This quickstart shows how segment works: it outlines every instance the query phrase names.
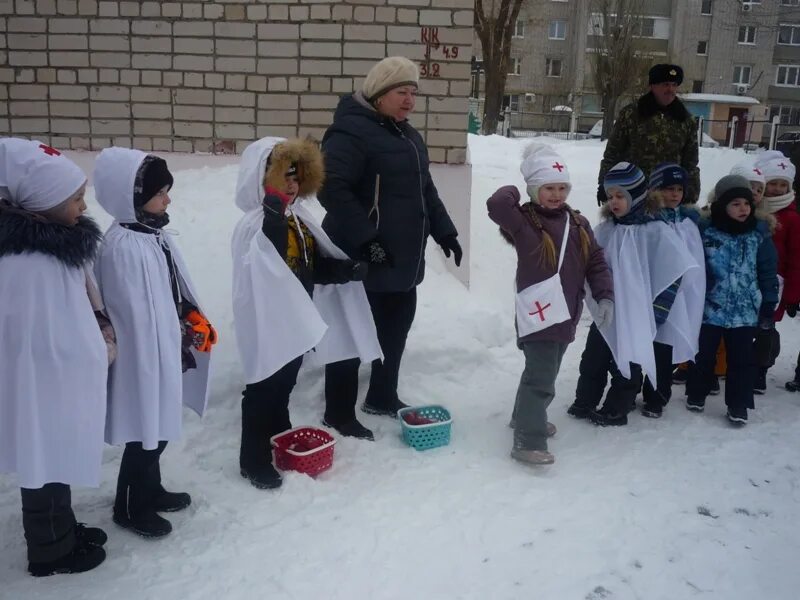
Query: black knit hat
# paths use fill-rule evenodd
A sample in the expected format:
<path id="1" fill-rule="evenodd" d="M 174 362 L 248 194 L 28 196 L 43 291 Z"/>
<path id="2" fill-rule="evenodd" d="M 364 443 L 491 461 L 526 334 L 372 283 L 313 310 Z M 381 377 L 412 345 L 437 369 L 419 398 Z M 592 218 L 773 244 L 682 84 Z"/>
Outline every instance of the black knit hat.
<path id="1" fill-rule="evenodd" d="M 751 228 L 755 225 L 755 207 L 753 194 L 748 180 L 740 175 L 727 175 L 720 179 L 714 189 L 714 199 L 711 204 L 711 212 L 712 222 L 716 226 L 728 230 L 733 226 L 737 229 L 736 233 Z M 729 203 L 739 198 L 744 199 L 748 202 L 751 208 L 751 212 L 744 224 L 738 226 L 727 216 L 726 208 Z"/>
<path id="2" fill-rule="evenodd" d="M 649 84 L 652 85 L 667 82 L 673 82 L 679 85 L 683 82 L 683 70 L 680 66 L 672 64 L 655 64 L 649 71 Z"/>
<path id="3" fill-rule="evenodd" d="M 138 171 L 134 188 L 134 204 L 135 208 L 140 208 L 152 199 L 160 190 L 166 186 L 171 188 L 174 182 L 174 178 L 168 169 L 166 161 L 163 159 L 149 154 L 144 160 Z"/>

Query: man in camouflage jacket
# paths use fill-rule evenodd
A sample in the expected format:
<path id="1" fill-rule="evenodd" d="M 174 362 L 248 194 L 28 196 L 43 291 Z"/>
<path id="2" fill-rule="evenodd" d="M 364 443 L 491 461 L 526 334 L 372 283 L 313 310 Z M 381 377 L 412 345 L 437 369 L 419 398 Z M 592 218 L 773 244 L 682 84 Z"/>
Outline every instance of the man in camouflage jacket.
<path id="1" fill-rule="evenodd" d="M 617 163 L 624 161 L 636 164 L 648 176 L 659 163 L 672 162 L 680 164 L 690 174 L 684 202 L 693 204 L 697 201 L 700 187 L 698 161 L 697 127 L 695 119 L 677 97 L 677 89 L 683 79 L 683 71 L 678 65 L 658 64 L 650 68 L 649 77 L 650 91 L 621 110 L 609 138 L 600 168 L 597 202 L 601 206 L 607 199 L 602 183 L 606 172 Z"/>

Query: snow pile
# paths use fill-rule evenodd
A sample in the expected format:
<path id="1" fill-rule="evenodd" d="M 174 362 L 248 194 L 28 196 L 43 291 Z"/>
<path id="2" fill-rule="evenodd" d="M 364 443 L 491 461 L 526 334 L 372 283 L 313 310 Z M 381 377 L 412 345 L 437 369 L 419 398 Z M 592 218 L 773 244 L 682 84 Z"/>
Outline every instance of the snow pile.
<path id="1" fill-rule="evenodd" d="M 501 184 L 525 186 L 517 168 L 525 141 L 473 136 L 472 289 L 468 291 L 446 272 L 439 249 L 429 248 L 429 265 L 401 374 L 400 397 L 411 403 L 443 403 L 454 414 L 452 445 L 421 454 L 402 445 L 397 422 L 365 415 L 359 418 L 376 433 L 376 443 L 339 439 L 333 469 L 314 480 L 290 472 L 279 492 L 256 491 L 238 475 L 240 370 L 232 332 L 229 239 L 240 213 L 232 204 L 237 168 L 209 157 L 204 168 L 176 171 L 171 220 L 209 315 L 219 331 L 210 412 L 203 422 L 186 412 L 186 438 L 168 447 L 161 464 L 167 488 L 192 492 L 194 503 L 187 512 L 170 515 L 176 531 L 163 541 L 147 542 L 113 526 L 111 513 L 120 449 L 106 449 L 103 486 L 98 490 L 74 489 L 74 507 L 79 519 L 108 530 L 108 561 L 93 573 L 36 580 L 27 575 L 17 489 L 12 477 L 0 476 L 0 599 L 134 599 L 365 598 L 598 600 L 602 599 L 757 598 L 794 599 L 800 579 L 795 561 L 800 547 L 800 466 L 797 459 L 800 397 L 779 389 L 792 375 L 800 328 L 795 322 L 781 323 L 784 352 L 770 373 L 768 395 L 758 399 L 748 427 L 735 431 L 726 424 L 722 398 L 710 398 L 705 415 L 687 413 L 679 386 L 661 421 L 633 415 L 629 427 L 602 429 L 569 418 L 564 411 L 574 396 L 578 364 L 588 326 L 586 317 L 566 355 L 549 415 L 560 431 L 549 447 L 558 460 L 553 467 L 535 471 L 510 460 L 511 432 L 507 426 L 523 361 L 512 336 L 514 254 L 485 215 L 485 199 Z M 557 146 L 573 176 L 571 204 L 597 223 L 596 176 L 604 145 L 598 141 L 566 142 L 544 140 Z M 291 404 L 293 423 L 317 425 L 322 413 L 323 372 L 304 369 Z M 706 191 L 744 155 L 737 150 L 701 149 L 702 184 Z M 105 226 L 109 222 L 91 197 L 89 210 Z M 366 390 L 366 370 L 362 370 L 362 397 Z"/>

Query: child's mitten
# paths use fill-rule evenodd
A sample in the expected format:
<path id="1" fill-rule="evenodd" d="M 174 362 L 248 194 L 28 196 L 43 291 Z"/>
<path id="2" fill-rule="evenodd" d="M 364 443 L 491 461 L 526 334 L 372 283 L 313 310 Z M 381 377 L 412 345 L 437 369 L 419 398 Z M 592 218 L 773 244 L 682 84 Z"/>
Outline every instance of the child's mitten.
<path id="1" fill-rule="evenodd" d="M 613 321 L 614 311 L 614 302 L 608 299 L 603 299 L 599 301 L 597 309 L 597 314 L 595 318 L 595 324 L 599 327 L 610 326 Z"/>
<path id="2" fill-rule="evenodd" d="M 199 352 L 210 352 L 212 346 L 216 344 L 217 340 L 217 334 L 215 330 L 204 316 L 198 310 L 191 310 L 185 317 L 185 325 L 184 329 L 185 335 L 189 337 L 191 341 L 191 345 Z"/>

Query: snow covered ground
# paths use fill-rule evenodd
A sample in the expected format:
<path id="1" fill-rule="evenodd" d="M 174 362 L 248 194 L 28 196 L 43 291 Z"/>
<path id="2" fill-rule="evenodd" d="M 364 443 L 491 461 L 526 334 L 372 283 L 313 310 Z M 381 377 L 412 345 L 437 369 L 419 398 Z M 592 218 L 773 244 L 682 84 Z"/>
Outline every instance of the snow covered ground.
<path id="1" fill-rule="evenodd" d="M 711 397 L 704 415 L 687 413 L 679 386 L 662 420 L 649 420 L 633 413 L 629 427 L 600 429 L 565 414 L 574 394 L 578 363 L 588 326 L 586 316 L 565 358 L 549 417 L 560 429 L 550 446 L 558 461 L 551 468 L 529 469 L 510 460 L 511 433 L 507 425 L 524 359 L 514 345 L 512 302 L 514 255 L 485 215 L 485 198 L 501 184 L 523 184 L 518 168 L 523 142 L 496 137 L 472 137 L 472 289 L 468 291 L 446 272 L 439 249 L 429 248 L 429 266 L 401 374 L 401 397 L 411 403 L 443 403 L 454 414 L 453 437 L 449 447 L 418 454 L 402 444 L 397 422 L 365 415 L 361 419 L 376 432 L 376 443 L 339 439 L 333 469 L 315 480 L 289 472 L 279 492 L 255 491 L 238 473 L 240 368 L 231 329 L 229 238 L 240 213 L 233 205 L 236 165 L 209 157 L 201 169 L 177 170 L 171 219 L 212 321 L 220 331 L 210 410 L 203 421 L 186 412 L 184 441 L 170 445 L 161 462 L 167 488 L 192 492 L 194 503 L 188 511 L 170 516 L 176 530 L 167 539 L 151 543 L 119 529 L 110 520 L 120 449 L 106 449 L 102 488 L 72 491 L 77 518 L 109 532 L 108 561 L 92 573 L 35 580 L 27 575 L 17 489 L 13 478 L 0 475 L 0 596 L 1 600 L 138 599 L 400 599 L 676 600 L 689 598 L 790 600 L 798 597 L 800 542 L 800 396 L 783 391 L 800 347 L 800 323 L 781 322 L 784 352 L 769 375 L 769 389 L 744 430 L 733 430 L 725 423 L 723 399 Z M 596 142 L 547 142 L 557 145 L 571 171 L 574 185 L 569 202 L 596 223 L 595 181 L 603 144 Z M 293 423 L 318 425 L 322 410 L 322 372 L 304 369 L 291 406 Z M 725 149 L 700 149 L 703 186 L 706 191 L 744 155 Z M 91 197 L 90 212 L 105 226 L 109 221 Z M 368 371 L 362 368 L 363 396 Z"/>

